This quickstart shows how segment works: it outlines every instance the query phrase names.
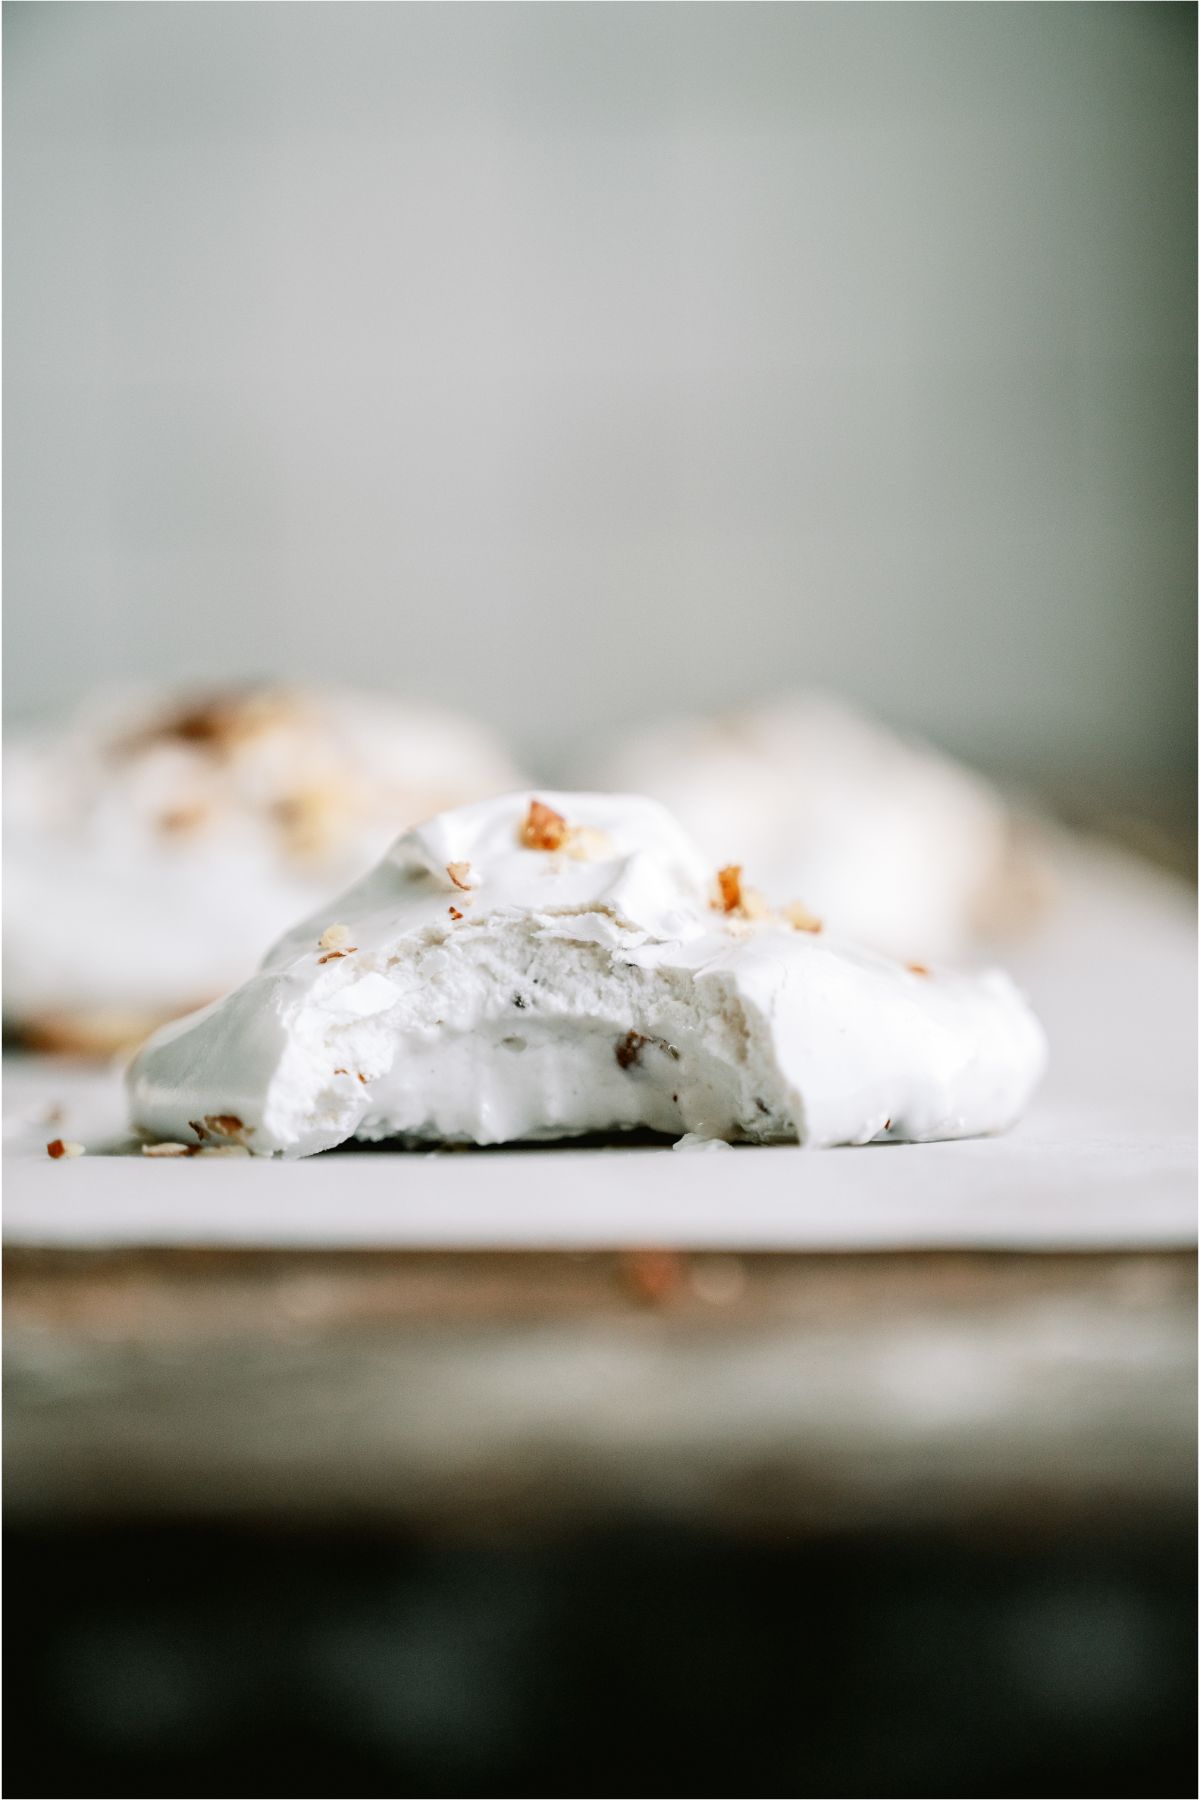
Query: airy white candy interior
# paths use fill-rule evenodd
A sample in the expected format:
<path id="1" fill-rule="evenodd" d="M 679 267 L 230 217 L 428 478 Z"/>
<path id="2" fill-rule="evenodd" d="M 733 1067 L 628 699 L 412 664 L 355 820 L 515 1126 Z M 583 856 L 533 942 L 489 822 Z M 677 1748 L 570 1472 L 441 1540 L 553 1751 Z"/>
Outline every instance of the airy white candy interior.
<path id="1" fill-rule="evenodd" d="M 565 922 L 548 931 L 529 918 L 461 927 L 451 937 L 407 943 L 380 967 L 347 979 L 340 967 L 324 987 L 305 996 L 287 1025 L 287 1045 L 265 1095 L 255 1149 L 279 1145 L 303 1152 L 356 1136 L 489 1144 L 648 1128 L 676 1135 L 687 1131 L 770 1140 L 797 1136 L 797 1120 L 779 1075 L 757 1048 L 742 998 L 720 973 L 646 967 L 596 941 L 564 935 Z"/>

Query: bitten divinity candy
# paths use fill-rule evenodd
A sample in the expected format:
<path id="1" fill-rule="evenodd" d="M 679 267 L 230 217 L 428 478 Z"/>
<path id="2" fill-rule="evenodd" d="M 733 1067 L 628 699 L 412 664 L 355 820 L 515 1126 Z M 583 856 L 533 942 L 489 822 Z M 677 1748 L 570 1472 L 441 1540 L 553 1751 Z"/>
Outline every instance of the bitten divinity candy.
<path id="1" fill-rule="evenodd" d="M 1001 1131 L 1020 1115 L 1042 1071 L 1046 1046 L 1038 1023 L 1005 975 L 955 976 L 906 967 L 825 935 L 804 908 L 771 915 L 730 867 L 718 876 L 663 808 L 638 797 L 520 793 L 447 812 L 399 838 L 375 871 L 276 945 L 259 973 L 218 1004 L 163 1029 L 139 1053 L 128 1075 L 133 1124 L 148 1135 L 172 1141 L 241 1142 L 257 1153 L 303 1156 L 352 1139 L 488 1144 L 650 1128 L 678 1136 L 816 1145 L 952 1138 Z"/>

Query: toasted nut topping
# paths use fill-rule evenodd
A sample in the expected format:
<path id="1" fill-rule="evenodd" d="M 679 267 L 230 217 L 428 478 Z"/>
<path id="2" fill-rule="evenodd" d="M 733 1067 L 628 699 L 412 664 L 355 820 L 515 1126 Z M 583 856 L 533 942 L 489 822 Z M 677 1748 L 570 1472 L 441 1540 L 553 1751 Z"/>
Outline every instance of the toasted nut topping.
<path id="1" fill-rule="evenodd" d="M 922 977 L 930 977 L 930 971 L 928 967 L 918 962 L 909 962 L 906 966 L 912 974 Z"/>
<path id="2" fill-rule="evenodd" d="M 577 827 L 569 830 L 565 846 L 567 855 L 573 859 L 585 862 L 604 860 L 614 854 L 615 846 L 607 833 L 591 827 Z"/>
<path id="3" fill-rule="evenodd" d="M 463 912 L 452 904 L 448 909 L 449 916 L 456 921 L 461 920 L 464 916 Z"/>
<path id="4" fill-rule="evenodd" d="M 204 1123 L 210 1133 L 219 1137 L 234 1138 L 244 1133 L 252 1133 L 254 1128 L 245 1126 L 240 1118 L 235 1115 L 206 1115 Z"/>
<path id="5" fill-rule="evenodd" d="M 170 835 L 181 835 L 194 832 L 204 825 L 209 816 L 209 807 L 199 803 L 167 810 L 160 817 L 158 823 L 161 831 Z"/>
<path id="6" fill-rule="evenodd" d="M 470 862 L 465 861 L 458 861 L 447 864 L 447 873 L 456 887 L 463 890 L 469 890 L 474 884 Z"/>
<path id="7" fill-rule="evenodd" d="M 717 874 L 718 894 L 712 903 L 716 910 L 750 920 L 764 919 L 770 916 L 770 909 L 764 897 L 756 890 L 742 885 L 742 865 L 725 865 Z"/>
<path id="8" fill-rule="evenodd" d="M 793 902 L 783 908 L 783 917 L 794 930 L 817 934 L 823 930 L 823 921 L 812 913 L 801 902 Z"/>
<path id="9" fill-rule="evenodd" d="M 736 911 L 741 905 L 742 900 L 741 885 L 741 865 L 728 865 L 718 870 L 717 877 L 719 899 L 714 903 L 718 909 L 728 913 Z"/>
<path id="10" fill-rule="evenodd" d="M 527 816 L 521 828 L 520 839 L 525 847 L 545 851 L 556 851 L 563 848 L 569 835 L 569 828 L 564 817 L 535 798 L 530 804 Z"/>
<path id="11" fill-rule="evenodd" d="M 56 1138 L 47 1144 L 48 1155 L 53 1159 L 77 1157 L 86 1154 L 85 1146 L 73 1141 Z"/>
<path id="12" fill-rule="evenodd" d="M 326 782 L 311 785 L 279 799 L 272 808 L 272 814 L 280 832 L 285 849 L 293 857 L 302 862 L 326 855 L 343 833 L 351 802 L 344 783 Z"/>
<path id="13" fill-rule="evenodd" d="M 164 1141 L 158 1143 L 142 1145 L 141 1150 L 142 1155 L 152 1157 L 185 1157 L 195 1155 L 197 1147 L 173 1141 Z"/>
<path id="14" fill-rule="evenodd" d="M 741 892 L 741 902 L 738 910 L 741 916 L 747 919 L 762 919 L 770 916 L 770 909 L 763 895 L 757 890 L 743 886 Z"/>
<path id="15" fill-rule="evenodd" d="M 326 928 L 318 941 L 318 947 L 323 950 L 344 950 L 349 943 L 351 934 L 349 929 L 345 924 L 335 923 Z"/>

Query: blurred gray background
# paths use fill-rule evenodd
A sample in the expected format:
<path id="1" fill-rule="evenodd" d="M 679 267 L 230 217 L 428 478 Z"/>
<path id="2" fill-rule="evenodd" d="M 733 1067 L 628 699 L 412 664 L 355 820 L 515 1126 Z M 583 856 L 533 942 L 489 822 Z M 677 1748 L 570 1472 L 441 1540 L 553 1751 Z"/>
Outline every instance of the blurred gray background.
<path id="1" fill-rule="evenodd" d="M 71 700 L 108 676 L 337 675 L 477 708 L 543 767 L 605 724 L 813 680 L 842 689 L 999 770 L 1152 792 L 1188 781 L 1194 765 L 1195 10 L 1189 5 L 10 5 L 5 6 L 6 691 L 10 722 Z"/>

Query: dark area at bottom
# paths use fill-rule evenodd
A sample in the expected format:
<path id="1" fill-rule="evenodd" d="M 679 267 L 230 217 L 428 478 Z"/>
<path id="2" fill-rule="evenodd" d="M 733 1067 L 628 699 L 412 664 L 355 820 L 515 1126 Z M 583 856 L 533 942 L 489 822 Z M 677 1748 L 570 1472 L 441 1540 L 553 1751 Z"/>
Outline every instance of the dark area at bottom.
<path id="1" fill-rule="evenodd" d="M 349 1534 L 165 1526 L 8 1531 L 5 1792 L 8 1796 L 729 1796 L 1177 1796 L 1195 1793 L 1195 1569 L 1191 1540 L 1069 1534 L 1022 1537 L 752 1541 L 641 1526 L 520 1545 L 453 1547 L 380 1532 Z"/>

